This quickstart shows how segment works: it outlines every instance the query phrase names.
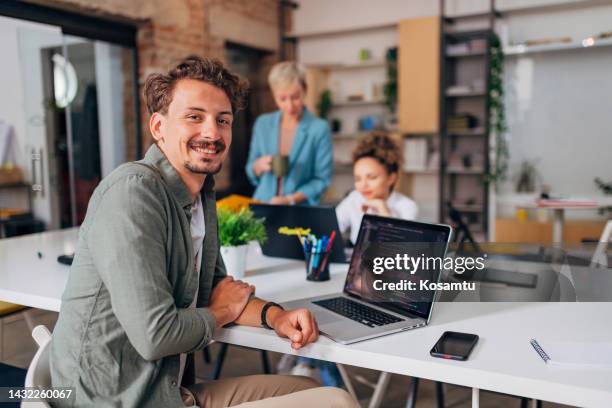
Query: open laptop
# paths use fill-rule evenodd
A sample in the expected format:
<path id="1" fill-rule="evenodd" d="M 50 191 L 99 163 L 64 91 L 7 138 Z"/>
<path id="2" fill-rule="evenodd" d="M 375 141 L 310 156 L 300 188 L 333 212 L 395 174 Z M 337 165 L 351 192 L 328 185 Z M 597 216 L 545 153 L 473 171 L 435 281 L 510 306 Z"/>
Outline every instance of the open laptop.
<path id="1" fill-rule="evenodd" d="M 365 214 L 363 218 L 346 279 L 343 292 L 339 293 L 287 302 L 282 305 L 289 309 L 305 307 L 310 310 L 316 317 L 321 333 L 342 344 L 348 344 L 393 333 L 424 326 L 429 322 L 436 293 L 432 290 L 378 291 L 374 289 L 373 282 L 388 272 L 379 275 L 372 273 L 371 261 L 376 257 L 393 257 L 400 252 L 415 257 L 423 256 L 436 257 L 445 257 L 452 230 L 449 225 L 431 224 Z M 441 270 L 432 268 L 428 270 L 416 270 L 414 274 L 399 270 L 395 278 L 417 281 L 421 279 L 427 279 L 431 282 L 439 282 Z"/>
<path id="2" fill-rule="evenodd" d="M 329 261 L 339 263 L 347 262 L 343 240 L 341 236 L 334 207 L 305 206 L 297 205 L 277 205 L 258 203 L 253 203 L 249 205 L 256 218 L 264 217 L 267 240 L 261 246 L 263 254 L 267 256 L 297 259 L 304 260 L 304 253 L 297 237 L 282 235 L 277 231 L 281 226 L 310 228 L 312 233 L 319 237 L 323 235 L 329 236 L 332 231 L 336 230 L 336 237 L 333 242 Z"/>

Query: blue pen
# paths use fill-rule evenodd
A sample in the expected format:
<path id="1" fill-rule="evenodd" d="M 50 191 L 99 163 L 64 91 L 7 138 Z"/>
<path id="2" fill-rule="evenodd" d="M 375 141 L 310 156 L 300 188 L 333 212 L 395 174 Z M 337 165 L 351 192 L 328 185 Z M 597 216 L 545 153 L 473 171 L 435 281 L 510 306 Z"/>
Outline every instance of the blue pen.
<path id="1" fill-rule="evenodd" d="M 308 272 L 310 275 L 313 265 L 316 248 L 316 238 L 315 236 L 311 234 L 310 236 L 311 244 L 311 253 L 308 265 Z"/>
<path id="2" fill-rule="evenodd" d="M 322 236 L 320 244 L 318 249 L 317 260 L 317 277 L 320 273 L 320 269 L 323 264 L 324 254 L 325 249 L 326 249 L 329 238 L 326 236 Z"/>
<path id="3" fill-rule="evenodd" d="M 318 239 L 316 245 L 316 251 L 315 260 L 314 269 L 317 270 L 320 258 L 320 253 L 322 245 L 322 239 Z"/>

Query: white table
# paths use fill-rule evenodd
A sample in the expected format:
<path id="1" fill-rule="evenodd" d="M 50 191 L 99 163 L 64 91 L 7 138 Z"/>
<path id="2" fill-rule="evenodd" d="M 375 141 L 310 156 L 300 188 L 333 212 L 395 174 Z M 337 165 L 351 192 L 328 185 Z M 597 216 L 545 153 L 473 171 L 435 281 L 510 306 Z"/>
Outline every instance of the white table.
<path id="1" fill-rule="evenodd" d="M 545 365 L 528 343 L 531 338 L 555 338 L 584 341 L 610 341 L 612 334 L 610 322 L 612 303 L 437 303 L 429 326 L 351 345 L 338 344 L 324 337 L 296 353 L 290 347 L 289 342 L 264 329 L 238 326 L 218 331 L 214 338 L 219 341 L 277 352 L 290 353 L 362 367 L 456 384 L 473 388 L 473 404 L 478 405 L 478 389 L 495 391 L 565 404 L 592 407 L 612 407 L 612 371 L 556 369 Z M 56 262 L 57 255 L 74 250 L 77 232 L 73 229 L 0 240 L 0 300 L 51 310 L 58 311 L 69 268 Z M 247 280 L 256 285 L 258 296 L 279 302 L 338 291 L 342 288 L 347 265 L 331 265 L 332 280 L 325 282 L 309 282 L 305 280 L 305 272 L 300 262 L 267 258 L 250 250 Z M 429 350 L 442 333 L 447 330 L 477 333 L 481 339 L 467 362 L 451 361 L 430 357 Z M 268 264 L 275 272 L 265 273 Z M 37 251 L 42 252 L 42 258 L 38 258 Z"/>
<path id="2" fill-rule="evenodd" d="M 59 312 L 61 303 L 61 297 L 67 281 L 69 266 L 58 263 L 57 259 L 59 255 L 74 253 L 78 236 L 78 228 L 65 229 L 0 240 L 0 300 L 46 310 Z M 302 265 L 299 261 L 287 259 L 266 257 L 262 255 L 258 245 L 250 245 L 247 260 L 247 274 L 251 275 L 264 272 L 272 272 Z"/>
<path id="3" fill-rule="evenodd" d="M 550 210 L 553 212 L 553 243 L 563 243 L 563 233 L 565 214 L 565 210 L 595 210 L 603 208 L 612 207 L 612 199 L 600 199 L 592 202 L 594 204 L 580 205 L 560 202 L 544 205 L 540 205 L 536 202 L 532 201 L 518 204 L 517 208 Z"/>
<path id="4" fill-rule="evenodd" d="M 609 317 L 612 312 L 612 303 L 438 303 L 435 307 L 430 325 L 422 328 L 350 345 L 341 345 L 323 337 L 317 342 L 298 352 L 292 350 L 288 341 L 277 337 L 271 332 L 255 328 L 237 326 L 219 331 L 214 338 L 219 341 L 285 353 L 291 353 L 351 365 L 450 383 L 480 389 L 495 391 L 542 400 L 580 406 L 607 407 L 612 406 L 612 371 L 599 371 L 556 369 L 545 365 L 528 342 L 532 338 L 555 338 L 585 341 L 611 341 L 612 333 Z M 246 278 L 257 287 L 258 296 L 278 302 L 340 291 L 343 284 L 346 265 L 332 265 L 332 281 L 321 283 L 306 283 L 302 269 Z M 428 352 L 443 332 L 448 330 L 476 333 L 481 339 L 467 362 L 450 361 L 431 357 Z"/>

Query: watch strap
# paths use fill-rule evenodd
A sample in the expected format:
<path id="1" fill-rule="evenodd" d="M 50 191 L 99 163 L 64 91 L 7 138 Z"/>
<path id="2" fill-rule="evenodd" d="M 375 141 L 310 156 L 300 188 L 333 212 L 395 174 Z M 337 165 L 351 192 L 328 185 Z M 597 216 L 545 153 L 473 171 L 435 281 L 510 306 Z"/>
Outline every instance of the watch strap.
<path id="1" fill-rule="evenodd" d="M 261 311 L 261 326 L 270 330 L 273 328 L 269 326 L 266 319 L 267 312 L 269 308 L 274 306 L 278 307 L 282 310 L 284 310 L 284 308 L 278 304 L 273 302 L 267 302 L 263 307 Z"/>

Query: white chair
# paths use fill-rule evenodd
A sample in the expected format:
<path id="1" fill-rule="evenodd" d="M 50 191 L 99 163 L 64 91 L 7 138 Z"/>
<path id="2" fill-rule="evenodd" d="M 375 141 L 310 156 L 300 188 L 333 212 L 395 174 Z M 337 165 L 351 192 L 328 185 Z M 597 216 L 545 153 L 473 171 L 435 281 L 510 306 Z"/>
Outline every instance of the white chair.
<path id="1" fill-rule="evenodd" d="M 28 368 L 25 381 L 25 387 L 34 387 L 51 388 L 51 377 L 49 361 L 49 357 L 51 342 L 51 334 L 47 328 L 43 325 L 37 325 L 32 331 L 32 336 L 39 347 Z M 22 403 L 22 407 L 37 408 L 46 408 L 51 406 L 47 403 L 42 401 L 39 402 L 26 402 Z"/>
<path id="2" fill-rule="evenodd" d="M 609 244 L 612 239 L 612 220 L 608 220 L 605 226 L 596 249 L 594 252 L 591 262 L 591 267 L 608 267 L 607 256 L 607 248 Z"/>

